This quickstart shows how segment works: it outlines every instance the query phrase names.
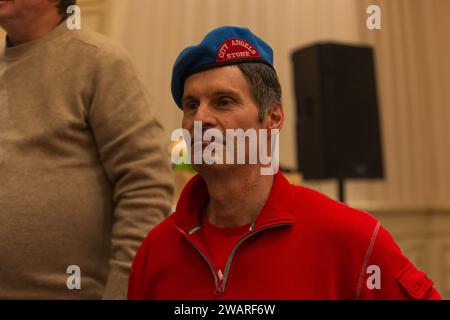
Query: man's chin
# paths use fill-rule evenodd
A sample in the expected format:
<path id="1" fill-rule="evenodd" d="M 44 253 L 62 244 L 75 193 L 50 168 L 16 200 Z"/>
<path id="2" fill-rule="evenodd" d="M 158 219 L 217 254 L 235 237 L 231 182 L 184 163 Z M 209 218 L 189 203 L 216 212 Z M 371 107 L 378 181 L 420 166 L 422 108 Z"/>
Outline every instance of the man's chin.
<path id="1" fill-rule="evenodd" d="M 219 164 L 210 164 L 202 163 L 200 164 L 192 164 L 193 169 L 197 172 L 200 173 L 205 173 L 220 172 L 226 170 L 232 170 L 234 166 L 235 165 Z"/>

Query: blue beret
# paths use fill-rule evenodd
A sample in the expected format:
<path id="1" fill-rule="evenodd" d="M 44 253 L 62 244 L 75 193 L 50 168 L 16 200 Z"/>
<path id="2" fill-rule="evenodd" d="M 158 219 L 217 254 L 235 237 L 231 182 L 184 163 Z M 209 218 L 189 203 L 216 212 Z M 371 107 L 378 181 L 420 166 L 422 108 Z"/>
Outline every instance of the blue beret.
<path id="1" fill-rule="evenodd" d="M 185 80 L 190 76 L 195 73 L 222 66 L 231 65 L 246 62 L 259 62 L 264 63 L 273 68 L 273 50 L 269 45 L 246 28 L 227 26 L 215 29 L 207 34 L 200 44 L 186 48 L 181 52 L 176 61 L 173 68 L 171 87 L 173 97 L 178 107 L 182 109 L 182 99 Z"/>

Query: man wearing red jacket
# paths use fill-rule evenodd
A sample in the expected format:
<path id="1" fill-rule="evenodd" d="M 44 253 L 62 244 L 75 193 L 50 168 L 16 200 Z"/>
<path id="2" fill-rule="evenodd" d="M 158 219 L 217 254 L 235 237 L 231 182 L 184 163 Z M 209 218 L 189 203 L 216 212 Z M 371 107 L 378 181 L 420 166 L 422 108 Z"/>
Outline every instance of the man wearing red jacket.
<path id="1" fill-rule="evenodd" d="M 193 166 L 199 173 L 186 186 L 180 198 L 175 212 L 150 232 L 138 251 L 130 274 L 128 297 L 132 299 L 441 299 L 432 281 L 402 254 L 392 238 L 376 219 L 367 213 L 349 207 L 305 187 L 291 185 L 275 168 L 272 175 L 261 174 L 264 164 L 247 162 L 243 164 L 197 163 Z M 182 125 L 188 134 L 187 142 L 196 152 L 195 129 L 196 123 L 201 123 L 201 129 L 214 129 L 223 134 L 230 129 L 279 131 L 283 124 L 284 116 L 281 101 L 281 90 L 273 64 L 272 48 L 246 28 L 224 27 L 211 31 L 200 44 L 183 50 L 175 63 L 172 80 L 172 92 L 175 102 L 183 111 Z M 266 141 L 259 135 L 259 142 L 265 141 L 272 156 L 276 151 L 271 143 L 273 137 L 269 134 Z M 199 143 L 202 152 L 210 146 L 211 142 L 204 138 Z M 251 147 L 246 150 L 246 161 L 251 157 Z"/>

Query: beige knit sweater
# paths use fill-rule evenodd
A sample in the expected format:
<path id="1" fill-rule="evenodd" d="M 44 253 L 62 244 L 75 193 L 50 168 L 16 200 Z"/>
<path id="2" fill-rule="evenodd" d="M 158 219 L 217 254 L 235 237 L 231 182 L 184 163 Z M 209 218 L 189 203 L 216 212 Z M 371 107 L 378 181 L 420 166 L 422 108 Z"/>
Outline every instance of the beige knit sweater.
<path id="1" fill-rule="evenodd" d="M 147 233 L 169 212 L 172 202 L 172 177 L 162 128 L 155 118 L 151 105 L 127 55 L 100 35 L 81 30 L 69 31 L 63 23 L 42 39 L 5 50 L 0 59 L 0 299 L 67 299 L 126 298 L 128 273 L 135 251 Z M 66 283 L 71 274 L 65 273 L 70 265 L 79 266 L 81 271 L 81 289 L 69 290 Z"/>

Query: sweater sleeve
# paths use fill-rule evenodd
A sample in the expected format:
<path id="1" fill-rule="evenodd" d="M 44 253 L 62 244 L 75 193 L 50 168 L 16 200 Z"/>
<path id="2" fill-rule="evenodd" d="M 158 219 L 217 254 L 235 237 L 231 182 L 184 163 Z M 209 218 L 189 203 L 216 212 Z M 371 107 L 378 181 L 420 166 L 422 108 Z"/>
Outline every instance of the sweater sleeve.
<path id="1" fill-rule="evenodd" d="M 115 206 L 112 229 L 110 269 L 103 296 L 104 299 L 125 299 L 127 294 L 128 276 L 132 260 L 138 247 L 148 232 L 168 214 L 172 206 L 173 178 L 169 163 L 169 158 L 162 127 L 156 119 L 147 95 L 127 55 L 118 48 L 107 50 L 100 49 L 93 81 L 94 92 L 88 113 L 88 118 L 96 143 L 100 160 L 113 190 L 113 200 Z"/>
<path id="2" fill-rule="evenodd" d="M 428 300 L 441 299 L 440 295 L 433 286 L 433 281 L 428 278 L 426 274 L 415 267 L 402 253 L 390 234 L 378 223 L 373 232 L 372 240 L 367 250 L 366 258 L 362 267 L 359 279 L 360 279 L 357 290 L 357 298 L 362 299 L 408 300 Z"/>
<path id="3" fill-rule="evenodd" d="M 147 269 L 148 251 L 149 249 L 147 245 L 146 240 L 144 241 L 138 250 L 134 259 L 131 270 L 128 285 L 127 295 L 127 299 L 132 300 L 138 300 L 151 299 L 148 292 L 146 295 L 146 283 L 145 284 L 146 279 L 145 270 Z"/>

